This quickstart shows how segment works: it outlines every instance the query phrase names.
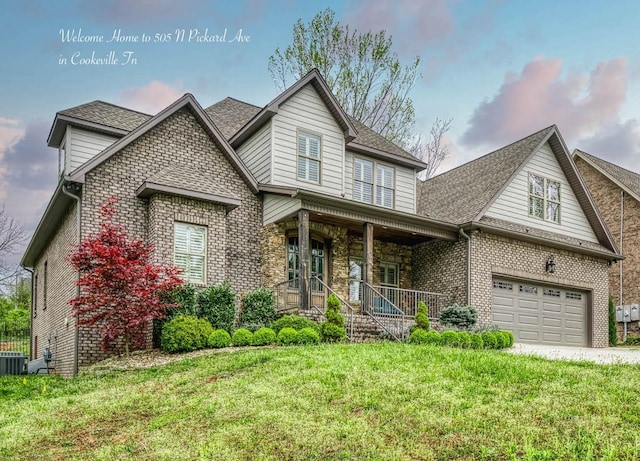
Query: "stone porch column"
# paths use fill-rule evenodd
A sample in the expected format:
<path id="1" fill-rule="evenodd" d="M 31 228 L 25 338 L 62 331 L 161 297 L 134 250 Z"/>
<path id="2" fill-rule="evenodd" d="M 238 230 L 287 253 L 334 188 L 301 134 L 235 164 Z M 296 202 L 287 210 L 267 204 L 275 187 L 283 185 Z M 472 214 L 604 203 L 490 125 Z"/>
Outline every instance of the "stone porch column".
<path id="1" fill-rule="evenodd" d="M 309 283 L 311 272 L 311 268 L 309 216 L 309 210 L 301 209 L 298 214 L 299 268 L 299 306 L 301 310 L 308 310 L 310 298 Z"/>
<path id="2" fill-rule="evenodd" d="M 365 223 L 363 226 L 363 281 L 371 285 L 373 284 L 373 223 Z M 366 308 L 370 300 L 367 299 L 367 291 L 365 288 L 364 292 L 365 294 L 362 301 L 362 309 Z"/>

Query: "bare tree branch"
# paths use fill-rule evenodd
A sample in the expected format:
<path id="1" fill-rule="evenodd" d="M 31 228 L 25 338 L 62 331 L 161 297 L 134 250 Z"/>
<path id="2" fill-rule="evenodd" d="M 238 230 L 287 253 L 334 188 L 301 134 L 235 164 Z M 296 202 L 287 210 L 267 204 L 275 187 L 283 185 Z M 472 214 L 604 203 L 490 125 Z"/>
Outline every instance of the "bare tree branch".
<path id="1" fill-rule="evenodd" d="M 8 256 L 13 255 L 17 252 L 19 246 L 25 242 L 26 236 L 23 228 L 15 222 L 14 218 L 10 217 L 6 214 L 4 206 L 0 210 L 0 281 L 14 276 L 20 270 L 17 267 L 11 268 L 6 260 Z"/>
<path id="2" fill-rule="evenodd" d="M 449 156 L 449 151 L 443 140 L 444 135 L 449 131 L 452 122 L 452 118 L 446 119 L 436 118 L 431 128 L 429 142 L 423 142 L 419 137 L 410 150 L 413 154 L 427 164 L 427 168 L 418 175 L 419 179 L 424 180 L 433 177 L 443 161 Z"/>

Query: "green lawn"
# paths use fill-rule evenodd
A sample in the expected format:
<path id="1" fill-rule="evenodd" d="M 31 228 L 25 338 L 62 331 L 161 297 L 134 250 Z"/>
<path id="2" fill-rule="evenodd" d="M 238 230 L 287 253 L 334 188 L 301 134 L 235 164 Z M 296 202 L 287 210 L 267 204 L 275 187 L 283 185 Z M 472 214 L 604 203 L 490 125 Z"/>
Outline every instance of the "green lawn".
<path id="1" fill-rule="evenodd" d="M 390 343 L 250 349 L 214 354 L 152 369 L 92 374 L 66 380 L 53 377 L 12 377 L 0 378 L 0 459 L 15 460 L 197 460 L 201 459 L 244 460 L 323 460 L 354 459 L 391 460 L 516 459 L 539 460 L 640 459 L 640 366 L 575 363 L 511 355 L 505 352 L 460 350 Z"/>

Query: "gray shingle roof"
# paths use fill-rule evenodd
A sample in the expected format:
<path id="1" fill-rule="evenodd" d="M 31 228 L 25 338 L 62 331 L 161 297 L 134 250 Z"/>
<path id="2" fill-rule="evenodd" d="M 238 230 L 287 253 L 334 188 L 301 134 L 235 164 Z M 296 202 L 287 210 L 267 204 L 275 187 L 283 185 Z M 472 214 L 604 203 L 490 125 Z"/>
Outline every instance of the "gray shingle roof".
<path id="1" fill-rule="evenodd" d="M 457 224 L 463 224 L 472 221 L 501 189 L 540 143 L 555 129 L 551 126 L 509 145 L 470 162 L 423 182 L 418 179 L 418 213 L 436 219 Z"/>
<path id="2" fill-rule="evenodd" d="M 128 131 L 132 131 L 150 118 L 150 115 L 135 111 L 108 103 L 97 100 L 92 102 L 84 104 L 60 111 L 59 114 L 118 129 Z"/>
<path id="3" fill-rule="evenodd" d="M 194 174 L 194 172 L 178 165 L 173 165 L 166 168 L 154 175 L 148 178 L 145 182 L 183 190 L 187 192 L 189 191 L 204 194 L 239 199 L 236 195 L 219 184 L 219 181 L 203 172 L 198 172 Z"/>
<path id="4" fill-rule="evenodd" d="M 220 101 L 205 109 L 205 111 L 225 137 L 228 140 L 236 133 L 250 120 L 261 111 L 261 108 L 230 97 L 228 97 Z"/>
<path id="5" fill-rule="evenodd" d="M 631 171 L 582 151 L 576 149 L 575 153 L 586 160 L 592 163 L 603 171 L 615 180 L 616 180 L 631 191 L 631 192 L 640 198 L 640 174 Z"/>
<path id="6" fill-rule="evenodd" d="M 412 160 L 420 160 L 411 154 L 385 138 L 353 117 L 349 117 L 358 132 L 356 137 L 353 142 L 357 143 L 386 152 L 396 155 L 400 157 Z"/>

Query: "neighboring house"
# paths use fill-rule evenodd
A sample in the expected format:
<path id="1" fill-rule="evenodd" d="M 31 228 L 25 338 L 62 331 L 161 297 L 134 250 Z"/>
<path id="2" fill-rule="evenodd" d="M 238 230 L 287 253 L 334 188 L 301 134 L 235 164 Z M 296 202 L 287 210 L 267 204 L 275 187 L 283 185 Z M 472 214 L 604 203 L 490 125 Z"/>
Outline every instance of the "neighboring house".
<path id="1" fill-rule="evenodd" d="M 104 356 L 93 331 L 76 327 L 68 301 L 76 295 L 76 275 L 65 258 L 79 240 L 98 229 L 98 209 L 110 195 L 120 197 L 118 218 L 132 236 L 154 243 L 156 261 L 176 264 L 184 270 L 182 278 L 199 286 L 228 280 L 239 296 L 262 285 L 277 292 L 279 310 L 295 309 L 306 313 L 321 310 L 330 291 L 341 296 L 348 318 L 373 322 L 391 334 L 398 334 L 396 319 L 414 314 L 417 300 L 427 301 L 433 319 L 445 305 L 470 303 L 478 308 L 481 324 L 496 324 L 514 331 L 518 341 L 603 347 L 607 345 L 607 265 L 621 257 L 591 201 L 555 126 L 423 183 L 414 179 L 425 164 L 344 113 L 316 69 L 261 108 L 228 97 L 204 110 L 189 93 L 153 117 L 98 101 L 58 112 L 47 143 L 60 151 L 60 182 L 21 262 L 34 271 L 32 357 L 39 357 L 51 338 L 62 374 L 69 375 Z"/>
<path id="2" fill-rule="evenodd" d="M 610 267 L 609 274 L 609 291 L 616 305 L 640 304 L 640 175 L 582 151 L 576 149 L 573 153 L 573 158 L 594 200 L 620 251 L 625 257 L 624 261 Z M 637 333 L 640 329 L 638 322 L 632 322 L 628 324 L 628 329 Z M 623 326 L 620 322 L 618 326 L 621 331 Z"/>

